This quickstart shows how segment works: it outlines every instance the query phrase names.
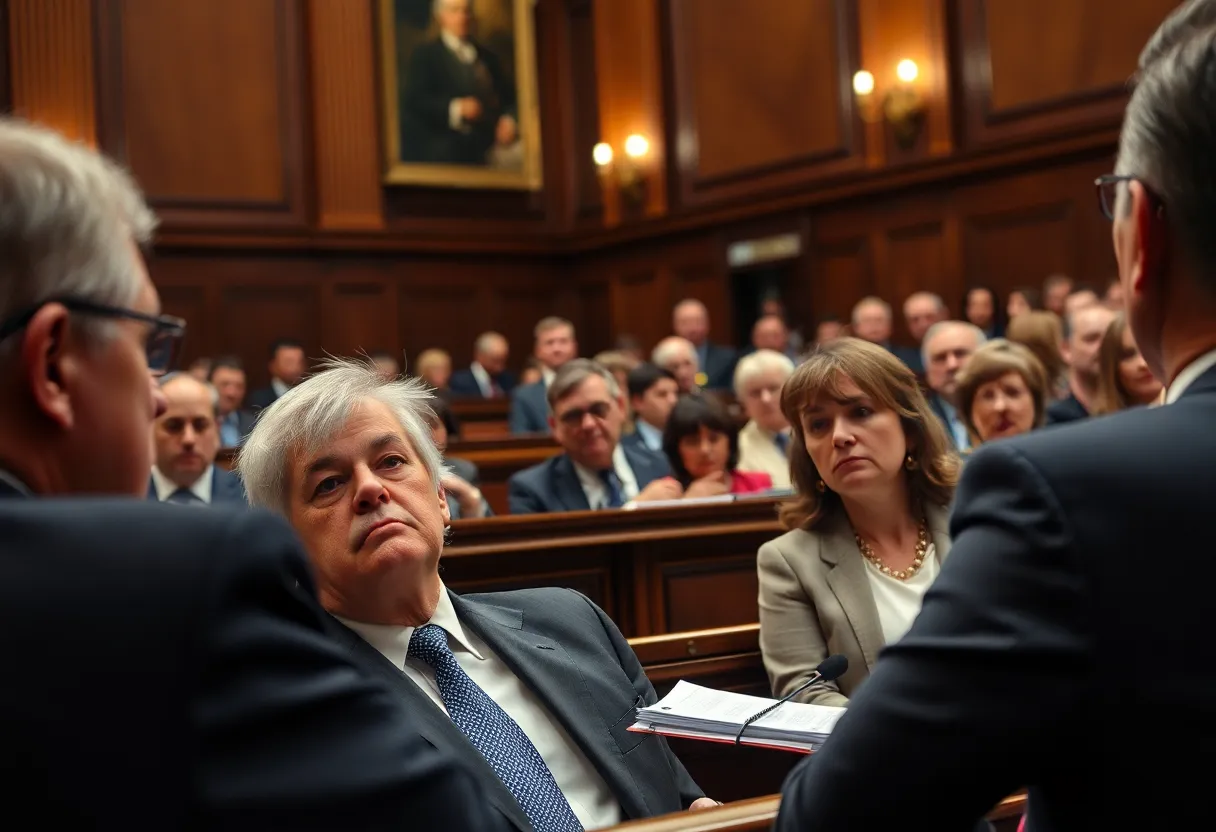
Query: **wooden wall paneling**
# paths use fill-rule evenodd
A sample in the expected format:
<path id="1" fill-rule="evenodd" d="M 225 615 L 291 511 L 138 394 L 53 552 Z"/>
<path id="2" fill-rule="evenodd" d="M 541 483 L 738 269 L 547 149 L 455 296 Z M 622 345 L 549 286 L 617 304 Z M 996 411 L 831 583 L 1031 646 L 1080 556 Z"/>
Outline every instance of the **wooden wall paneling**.
<path id="1" fill-rule="evenodd" d="M 327 353 L 339 356 L 356 356 L 382 350 L 392 353 L 401 363 L 403 348 L 399 318 L 398 284 L 381 269 L 348 267 L 343 264 L 331 264 L 327 269 L 332 272 L 323 282 L 321 289 L 324 313 L 322 323 L 322 346 Z"/>
<path id="2" fill-rule="evenodd" d="M 292 0 L 212 0 L 202 3 L 155 0 L 96 0 L 99 16 L 100 139 L 105 150 L 129 166 L 167 227 L 224 228 L 245 232 L 260 228 L 305 228 L 308 217 L 308 184 L 303 110 L 304 82 L 301 6 Z"/>
<path id="3" fill-rule="evenodd" d="M 218 334 L 213 342 L 225 352 L 235 353 L 244 359 L 250 390 L 269 384 L 268 364 L 270 345 L 279 338 L 291 338 L 302 342 L 310 362 L 324 357 L 322 338 L 322 301 L 319 280 L 305 264 L 296 263 L 268 267 L 239 261 L 224 265 L 223 291 L 215 325 Z M 262 279 L 246 280 L 250 273 L 256 274 Z"/>
<path id="4" fill-rule="evenodd" d="M 614 278 L 611 285 L 611 319 L 614 332 L 618 335 L 627 334 L 636 338 L 647 352 L 662 338 L 671 333 L 670 303 L 665 302 L 670 294 L 666 270 L 639 262 L 624 267 Z"/>
<path id="5" fill-rule="evenodd" d="M 957 35 L 954 51 L 965 104 L 964 133 L 969 147 L 1040 138 L 1073 131 L 1118 125 L 1126 99 L 1127 81 L 1136 69 L 1138 53 L 1165 16 L 1178 5 L 1178 0 L 1131 0 L 1117 3 L 1112 0 L 953 0 Z"/>
<path id="6" fill-rule="evenodd" d="M 578 290 L 581 301 L 581 311 L 577 325 L 581 354 L 593 356 L 599 352 L 611 348 L 615 342 L 615 335 L 610 318 L 610 285 L 607 279 L 593 279 L 580 285 Z M 530 351 L 531 342 L 527 344 Z"/>
<path id="7" fill-rule="evenodd" d="M 669 0 L 670 71 L 672 78 L 670 122 L 681 206 L 687 207 L 792 188 L 826 176 L 860 170 L 864 165 L 851 85 L 852 74 L 858 68 L 856 6 L 848 0 L 806 0 L 793 4 L 780 0 L 756 0 L 742 5 L 730 0 Z"/>
<path id="8" fill-rule="evenodd" d="M 813 242 L 810 254 L 814 261 L 811 295 L 813 316 L 817 320 L 834 315 L 847 324 L 854 304 L 863 297 L 877 291 L 878 283 L 872 225 L 872 221 L 863 210 L 825 212 L 812 217 Z"/>
<path id="9" fill-rule="evenodd" d="M 650 152 L 640 164 L 648 177 L 647 199 L 642 214 L 649 216 L 661 216 L 667 209 L 663 98 L 658 6 L 653 0 L 600 0 L 594 3 L 595 75 L 600 117 L 601 140 L 610 143 L 619 161 L 623 159 L 625 139 L 632 134 L 640 134 L 650 141 Z M 606 217 L 610 224 L 625 219 L 619 199 L 607 203 L 616 209 Z M 589 146 L 576 148 L 577 153 L 591 154 Z"/>
<path id="10" fill-rule="evenodd" d="M 564 17 L 559 24 L 549 27 L 553 34 L 546 46 L 546 53 L 558 56 L 556 65 L 566 70 L 554 72 L 558 98 L 565 104 L 557 109 L 561 120 L 560 145 L 549 145 L 550 155 L 561 160 L 561 188 L 551 188 L 553 203 L 568 227 L 595 227 L 603 218 L 604 202 L 595 166 L 591 158 L 591 150 L 600 139 L 601 132 L 597 90 L 597 46 L 595 36 L 593 0 L 570 0 L 566 4 L 550 3 L 540 6 Z"/>
<path id="11" fill-rule="evenodd" d="M 213 321 L 208 308 L 207 285 L 198 283 L 184 284 L 169 283 L 158 286 L 163 313 L 179 317 L 187 322 L 186 336 L 183 342 L 178 362 L 179 368 L 184 369 L 199 357 L 217 357 L 213 351 L 214 334 L 211 330 Z"/>
<path id="12" fill-rule="evenodd" d="M 584 333 L 580 332 L 578 316 L 563 303 L 557 303 L 555 284 L 547 265 L 534 261 L 522 261 L 515 269 L 499 274 L 493 286 L 494 307 L 491 317 L 487 318 L 496 330 L 506 336 L 511 346 L 513 367 L 521 367 L 533 353 L 535 324 L 543 318 L 552 315 L 565 317 L 575 324 L 576 335 L 584 355 L 587 349 Z M 469 338 L 467 350 L 471 350 L 472 340 Z"/>
<path id="13" fill-rule="evenodd" d="M 62 132 L 70 138 L 92 145 L 97 141 L 94 68 L 93 5 L 85 0 L 10 0 L 7 4 L 7 38 L 6 49 L 11 76 L 11 103 L 14 114 Z"/>
<path id="14" fill-rule="evenodd" d="M 310 71 L 315 150 L 317 225 L 320 229 L 373 230 L 384 227 L 381 199 L 380 128 L 376 104 L 378 85 L 372 3 L 346 0 L 308 0 L 308 26 Z"/>

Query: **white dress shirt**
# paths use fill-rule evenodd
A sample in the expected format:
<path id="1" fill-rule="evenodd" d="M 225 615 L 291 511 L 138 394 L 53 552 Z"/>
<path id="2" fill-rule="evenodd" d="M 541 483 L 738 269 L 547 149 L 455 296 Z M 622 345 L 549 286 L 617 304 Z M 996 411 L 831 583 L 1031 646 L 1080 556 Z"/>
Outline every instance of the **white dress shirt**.
<path id="1" fill-rule="evenodd" d="M 470 364 L 470 370 L 484 398 L 492 398 L 494 393 L 493 386 L 493 381 L 488 373 L 482 365 L 475 361 Z"/>
<path id="2" fill-rule="evenodd" d="M 198 479 L 188 489 L 204 504 L 209 506 L 212 502 L 213 466 L 209 465 Z M 151 470 L 151 474 L 158 501 L 165 502 L 174 493 L 179 490 L 179 486 L 167 477 L 154 465 Z"/>
<path id="3" fill-rule="evenodd" d="M 1191 384 L 1210 369 L 1216 365 L 1216 349 L 1199 357 L 1182 369 L 1168 388 L 1165 400 L 1165 404 L 1171 404 L 1179 398 Z"/>
<path id="4" fill-rule="evenodd" d="M 286 394 L 292 387 L 277 377 L 272 377 L 271 382 L 271 386 L 275 393 L 276 398 L 280 398 Z"/>
<path id="5" fill-rule="evenodd" d="M 540 754 L 584 829 L 600 828 L 621 823 L 622 815 L 620 805 L 603 779 L 573 740 L 536 696 L 480 638 L 462 627 L 445 586 L 440 593 L 439 602 L 429 623 L 442 627 L 448 635 L 448 642 L 459 665 L 472 680 L 518 724 Z M 390 625 L 375 625 L 339 619 L 399 668 L 446 714 L 432 668 L 423 662 L 407 658 L 409 643 L 415 628 Z"/>
<path id="6" fill-rule="evenodd" d="M 659 453 L 663 453 L 663 431 L 640 418 L 635 421 L 635 430 L 645 446 L 649 449 Z"/>
<path id="7" fill-rule="evenodd" d="M 446 31 L 441 31 L 441 39 L 445 46 L 462 64 L 471 65 L 477 61 L 477 52 L 476 47 Z M 449 104 L 449 125 L 451 129 L 463 132 L 467 132 L 470 128 L 465 122 L 461 113 L 461 99 L 452 99 Z"/>
<path id="8" fill-rule="evenodd" d="M 607 488 L 599 473 L 572 461 L 589 506 L 593 510 L 604 508 L 608 502 L 609 496 Z M 618 443 L 612 456 L 613 468 L 620 482 L 622 503 L 627 503 L 633 500 L 639 492 L 637 480 L 622 446 Z"/>
<path id="9" fill-rule="evenodd" d="M 752 419 L 739 431 L 737 470 L 764 473 L 770 475 L 773 489 L 783 489 L 791 487 L 789 460 L 786 454 L 778 446 L 775 433 L 762 428 Z"/>
<path id="10" fill-rule="evenodd" d="M 556 371 L 546 366 L 542 365 L 541 369 L 542 377 L 542 381 L 546 391 L 548 390 L 556 376 Z"/>
<path id="11" fill-rule="evenodd" d="M 914 576 L 905 581 L 883 574 L 869 559 L 864 558 L 867 574 L 877 610 L 885 644 L 889 645 L 898 641 L 906 634 L 920 611 L 924 594 L 940 572 L 940 565 L 934 544 L 930 541 L 921 568 Z"/>

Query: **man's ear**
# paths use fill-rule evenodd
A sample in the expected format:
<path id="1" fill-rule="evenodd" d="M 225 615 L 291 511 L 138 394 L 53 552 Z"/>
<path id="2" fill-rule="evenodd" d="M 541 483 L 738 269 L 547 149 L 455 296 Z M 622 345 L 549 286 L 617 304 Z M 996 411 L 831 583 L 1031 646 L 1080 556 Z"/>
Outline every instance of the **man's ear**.
<path id="1" fill-rule="evenodd" d="M 82 370 L 78 355 L 80 345 L 70 326 L 70 317 L 66 308 L 59 304 L 48 304 L 37 312 L 26 327 L 21 341 L 20 362 L 26 383 L 36 407 L 62 429 L 67 430 L 73 428 L 75 416 L 70 391 L 80 377 Z"/>
<path id="2" fill-rule="evenodd" d="M 1138 294 L 1144 291 L 1146 281 L 1159 281 L 1165 273 L 1168 265 L 1168 227 L 1159 204 L 1137 180 L 1128 183 L 1132 215 L 1130 224 L 1134 234 L 1132 287 Z"/>
<path id="3" fill-rule="evenodd" d="M 442 484 L 439 484 L 437 494 L 439 500 L 443 524 L 446 528 L 451 522 L 451 512 L 446 497 L 446 492 Z"/>

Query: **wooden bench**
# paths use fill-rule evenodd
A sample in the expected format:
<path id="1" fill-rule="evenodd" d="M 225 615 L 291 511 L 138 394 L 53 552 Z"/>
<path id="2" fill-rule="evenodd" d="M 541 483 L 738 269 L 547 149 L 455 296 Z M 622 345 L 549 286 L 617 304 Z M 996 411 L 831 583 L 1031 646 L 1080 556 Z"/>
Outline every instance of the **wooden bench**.
<path id="1" fill-rule="evenodd" d="M 452 542 L 445 548 L 440 571 L 448 586 L 460 593 L 489 592 L 529 587 L 562 586 L 581 591 L 604 609 L 627 637 L 643 636 L 751 624 L 756 621 L 758 588 L 755 560 L 758 547 L 781 533 L 774 498 L 754 498 L 734 502 L 644 509 L 498 517 L 452 523 Z"/>
<path id="2" fill-rule="evenodd" d="M 496 515 L 508 514 L 507 485 L 508 478 L 517 472 L 538 464 L 561 452 L 561 448 L 552 437 L 545 435 L 513 436 L 505 435 L 449 442 L 445 455 L 468 460 L 478 466 L 480 475 L 480 489 Z"/>
<path id="3" fill-rule="evenodd" d="M 771 829 L 776 819 L 780 805 L 780 795 L 774 794 L 702 811 L 677 813 L 649 819 L 629 822 L 608 828 L 622 832 L 763 832 Z M 1007 797 L 987 816 L 998 832 L 1014 832 L 1025 809 L 1027 799 L 1023 793 Z M 918 829 L 924 828 L 925 819 L 912 819 L 908 824 Z"/>
<path id="4" fill-rule="evenodd" d="M 467 440 L 504 437 L 510 434 L 508 422 L 510 405 L 510 398 L 491 399 L 475 398 L 453 398 L 450 403 L 450 407 L 460 426 L 461 438 Z"/>

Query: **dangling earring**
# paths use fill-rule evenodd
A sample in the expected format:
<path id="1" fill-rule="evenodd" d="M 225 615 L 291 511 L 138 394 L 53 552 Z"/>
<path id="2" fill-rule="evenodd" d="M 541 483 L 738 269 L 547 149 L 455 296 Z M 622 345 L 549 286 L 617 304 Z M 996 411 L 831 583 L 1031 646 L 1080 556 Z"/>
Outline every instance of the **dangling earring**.
<path id="1" fill-rule="evenodd" d="M 905 468 L 909 471 L 914 471 L 918 466 L 918 462 L 909 451 L 906 457 L 905 462 Z"/>
<path id="2" fill-rule="evenodd" d="M 826 485 L 823 479 L 819 479 L 816 483 L 816 489 L 822 493 L 826 491 Z"/>

